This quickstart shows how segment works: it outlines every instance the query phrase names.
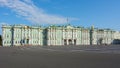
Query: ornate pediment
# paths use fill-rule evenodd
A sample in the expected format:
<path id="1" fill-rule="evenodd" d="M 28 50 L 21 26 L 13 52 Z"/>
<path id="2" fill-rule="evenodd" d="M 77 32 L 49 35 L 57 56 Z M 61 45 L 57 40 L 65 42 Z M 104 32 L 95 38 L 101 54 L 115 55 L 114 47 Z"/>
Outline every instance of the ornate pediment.
<path id="1" fill-rule="evenodd" d="M 65 27 L 68 29 L 70 29 L 75 28 L 69 24 Z"/>

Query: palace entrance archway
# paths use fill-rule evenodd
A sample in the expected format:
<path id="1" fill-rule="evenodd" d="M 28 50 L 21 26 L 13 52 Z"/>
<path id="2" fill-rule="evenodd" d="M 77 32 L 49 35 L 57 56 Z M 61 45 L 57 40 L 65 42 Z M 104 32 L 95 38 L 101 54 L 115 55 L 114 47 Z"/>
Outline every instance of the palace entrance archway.
<path id="1" fill-rule="evenodd" d="M 69 39 L 68 41 L 68 45 L 72 45 L 72 39 Z"/>

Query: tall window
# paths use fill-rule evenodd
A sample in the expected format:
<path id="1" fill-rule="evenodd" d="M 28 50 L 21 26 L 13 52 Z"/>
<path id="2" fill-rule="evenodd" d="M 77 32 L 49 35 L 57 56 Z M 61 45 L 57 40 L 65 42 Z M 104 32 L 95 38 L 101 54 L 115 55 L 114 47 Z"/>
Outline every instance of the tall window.
<path id="1" fill-rule="evenodd" d="M 27 39 L 27 44 L 29 44 L 29 39 Z"/>
<path id="2" fill-rule="evenodd" d="M 23 43 L 25 43 L 25 40 L 23 40 Z"/>
<path id="3" fill-rule="evenodd" d="M 7 35 L 7 38 L 9 38 L 9 35 Z"/>

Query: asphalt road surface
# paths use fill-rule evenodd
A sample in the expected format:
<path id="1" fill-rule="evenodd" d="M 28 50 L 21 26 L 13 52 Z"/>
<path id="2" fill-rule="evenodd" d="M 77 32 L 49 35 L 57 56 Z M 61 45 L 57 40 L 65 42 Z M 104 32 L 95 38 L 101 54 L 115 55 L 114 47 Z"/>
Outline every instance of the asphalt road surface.
<path id="1" fill-rule="evenodd" d="M 120 45 L 113 45 L 109 46 L 49 46 L 51 47 L 43 46 L 44 47 L 38 46 L 30 46 L 12 47 L 0 47 L 0 68 L 120 68 Z"/>

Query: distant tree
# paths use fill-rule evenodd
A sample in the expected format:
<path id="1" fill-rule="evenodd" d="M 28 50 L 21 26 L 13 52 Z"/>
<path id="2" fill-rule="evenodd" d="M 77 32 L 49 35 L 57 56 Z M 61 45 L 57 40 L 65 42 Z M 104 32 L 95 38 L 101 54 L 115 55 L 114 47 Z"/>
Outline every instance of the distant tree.
<path id="1" fill-rule="evenodd" d="M 2 35 L 0 35 L 0 46 L 2 46 Z"/>

